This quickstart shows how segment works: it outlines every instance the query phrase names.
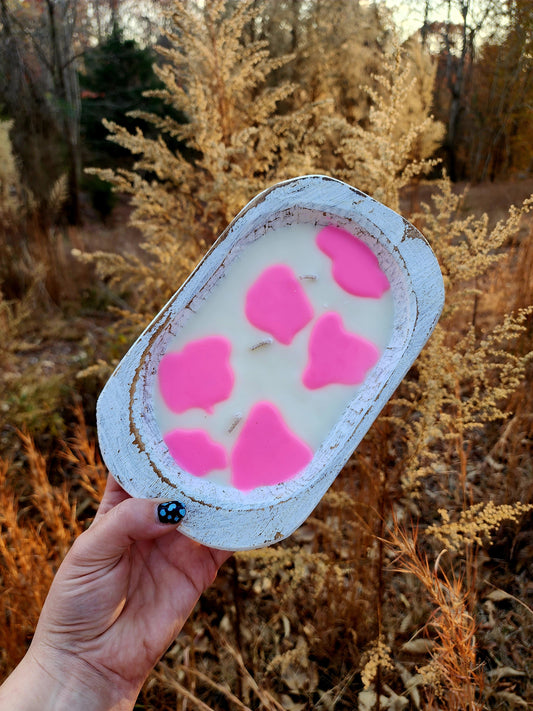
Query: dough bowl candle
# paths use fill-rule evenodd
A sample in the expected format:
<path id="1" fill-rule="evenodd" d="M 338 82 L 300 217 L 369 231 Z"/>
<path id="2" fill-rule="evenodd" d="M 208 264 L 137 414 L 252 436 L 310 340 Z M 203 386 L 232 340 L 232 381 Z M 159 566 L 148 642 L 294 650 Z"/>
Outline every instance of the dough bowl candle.
<path id="1" fill-rule="evenodd" d="M 335 478 L 409 368 L 434 328 L 443 304 L 443 282 L 436 259 L 420 233 L 400 216 L 347 184 L 322 176 L 306 176 L 279 184 L 260 194 L 238 215 L 190 277 L 138 339 L 105 386 L 98 403 L 98 432 L 103 456 L 112 474 L 130 494 L 183 501 L 187 512 L 179 530 L 203 544 L 233 550 L 260 547 L 285 538 L 305 520 Z"/>

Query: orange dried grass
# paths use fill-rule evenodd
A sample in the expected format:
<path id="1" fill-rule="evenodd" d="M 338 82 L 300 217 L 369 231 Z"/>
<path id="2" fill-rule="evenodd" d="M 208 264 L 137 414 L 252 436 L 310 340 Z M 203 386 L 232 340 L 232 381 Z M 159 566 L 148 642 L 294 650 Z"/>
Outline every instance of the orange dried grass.
<path id="1" fill-rule="evenodd" d="M 80 507 L 74 493 L 77 484 L 87 493 L 86 508 L 89 502 L 94 509 L 101 496 L 105 482 L 105 470 L 97 456 L 94 443 L 90 441 L 80 408 L 77 412 L 77 423 L 71 447 L 65 444 L 63 455 L 72 467 L 72 478 L 63 480 L 58 486 L 51 483 L 46 459 L 36 446 L 32 437 L 25 433 L 18 433 L 23 448 L 25 460 L 17 475 L 23 474 L 28 493 L 16 494 L 20 487 L 15 479 L 15 467 L 9 460 L 0 460 L 0 624 L 3 628 L 3 644 L 0 653 L 0 677 L 6 675 L 25 654 L 54 574 L 75 538 L 84 528 L 79 519 Z"/>
<path id="2" fill-rule="evenodd" d="M 482 669 L 476 659 L 476 623 L 471 610 L 475 594 L 475 580 L 469 580 L 468 584 L 453 571 L 448 575 L 440 565 L 442 557 L 447 551 L 443 549 L 432 566 L 427 555 L 421 552 L 418 545 L 418 531 L 415 526 L 410 533 L 394 519 L 393 529 L 388 533 L 388 543 L 396 555 L 397 571 L 412 575 L 418 580 L 432 604 L 433 612 L 422 631 L 434 640 L 430 663 L 419 670 L 425 682 L 430 688 L 430 698 L 434 694 L 446 703 L 446 708 L 452 711 L 466 710 L 471 711 L 481 711 L 483 705 L 480 699 L 484 685 Z"/>

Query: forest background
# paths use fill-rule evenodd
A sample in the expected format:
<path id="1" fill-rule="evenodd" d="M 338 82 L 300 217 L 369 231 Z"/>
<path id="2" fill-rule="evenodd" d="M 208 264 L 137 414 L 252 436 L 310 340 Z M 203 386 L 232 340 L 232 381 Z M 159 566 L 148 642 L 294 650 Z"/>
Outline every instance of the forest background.
<path id="1" fill-rule="evenodd" d="M 348 0 L 159 0 L 0 0 L 0 450 L 0 678 L 10 671 L 25 652 L 52 576 L 75 536 L 91 522 L 107 476 L 96 445 L 95 404 L 100 389 L 128 347 L 237 212 L 258 191 L 282 179 L 315 172 L 341 178 L 402 213 L 422 230 L 439 258 L 448 294 L 442 320 L 412 370 L 314 513 L 290 539 L 268 549 L 234 555 L 144 687 L 135 708 L 146 709 L 521 709 L 533 704 L 533 498 L 532 461 L 533 225 L 530 214 L 533 183 L 533 6 L 530 0 L 410 0 L 397 15 L 387 4 Z M 399 22 L 408 16 L 411 33 L 399 32 Z"/>

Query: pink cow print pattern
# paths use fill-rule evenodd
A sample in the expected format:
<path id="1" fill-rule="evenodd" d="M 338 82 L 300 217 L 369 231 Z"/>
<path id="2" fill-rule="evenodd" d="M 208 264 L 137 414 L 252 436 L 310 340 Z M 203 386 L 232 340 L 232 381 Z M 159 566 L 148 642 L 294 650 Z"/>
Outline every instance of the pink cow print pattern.
<path id="1" fill-rule="evenodd" d="M 308 293 L 313 277 L 306 281 L 288 264 L 277 262 L 266 266 L 247 289 L 241 307 L 244 319 L 265 338 L 255 347 L 276 343 L 289 351 L 300 337 L 307 339 L 306 360 L 294 377 L 308 393 L 318 392 L 338 385 L 350 387 L 361 384 L 380 358 L 381 349 L 370 340 L 346 328 L 341 314 L 313 302 Z M 230 444 L 221 441 L 204 426 L 172 427 L 162 435 L 172 457 L 181 469 L 195 477 L 204 477 L 215 471 L 229 470 L 229 484 L 244 492 L 263 486 L 273 486 L 289 480 L 303 471 L 315 455 L 313 449 L 288 423 L 281 405 L 263 394 L 244 413 L 240 413 L 229 431 L 233 439 Z M 202 410 L 206 424 L 222 403 L 229 400 L 239 387 L 240 375 L 234 363 L 234 345 L 230 336 L 217 333 L 214 325 L 212 335 L 191 339 L 178 351 L 170 350 L 161 359 L 157 376 L 159 392 L 165 407 L 172 413 L 180 414 Z M 330 277 L 349 299 L 379 300 L 391 287 L 372 250 L 360 239 L 338 227 L 328 226 L 319 230 L 311 248 L 317 249 L 330 260 Z"/>

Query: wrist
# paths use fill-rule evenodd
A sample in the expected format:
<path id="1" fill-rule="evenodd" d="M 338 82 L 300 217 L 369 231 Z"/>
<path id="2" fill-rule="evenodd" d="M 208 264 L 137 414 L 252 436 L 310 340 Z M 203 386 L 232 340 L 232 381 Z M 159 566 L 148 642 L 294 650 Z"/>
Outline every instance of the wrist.
<path id="1" fill-rule="evenodd" d="M 73 711 L 132 711 L 139 690 L 127 687 L 118 680 L 111 679 L 82 660 L 71 655 L 53 650 L 46 654 L 35 653 L 31 648 L 14 671 L 0 687 L 0 711 Z"/>

